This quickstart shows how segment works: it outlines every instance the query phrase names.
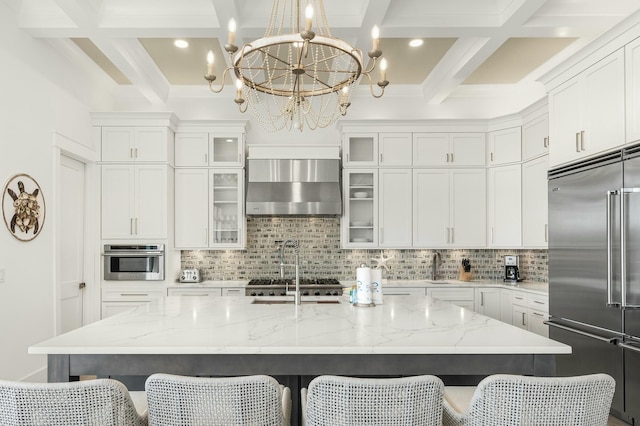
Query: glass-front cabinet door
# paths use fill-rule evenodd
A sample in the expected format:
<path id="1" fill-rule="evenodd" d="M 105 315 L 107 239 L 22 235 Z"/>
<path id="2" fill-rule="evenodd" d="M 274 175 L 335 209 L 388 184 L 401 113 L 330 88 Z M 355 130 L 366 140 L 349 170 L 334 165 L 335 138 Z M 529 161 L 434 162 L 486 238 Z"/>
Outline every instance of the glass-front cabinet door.
<path id="1" fill-rule="evenodd" d="M 210 218 L 211 228 L 209 242 L 209 246 L 213 248 L 243 248 L 245 239 L 243 199 L 242 195 L 244 186 L 244 174 L 242 169 L 217 169 L 210 171 L 210 189 L 211 193 Z"/>
<path id="2" fill-rule="evenodd" d="M 221 134 L 215 133 L 209 135 L 210 139 L 209 145 L 210 149 L 209 157 L 211 166 L 236 167 L 242 167 L 244 164 L 244 151 L 243 134 Z"/>
<path id="3" fill-rule="evenodd" d="M 377 191 L 378 171 L 369 169 L 343 170 L 343 177 L 345 205 L 343 221 L 343 247 L 375 247 L 378 243 L 377 223 L 378 219 L 378 206 Z"/>
<path id="4" fill-rule="evenodd" d="M 343 165 L 346 167 L 351 167 L 364 166 L 369 167 L 378 165 L 378 133 L 350 133 L 343 135 Z"/>

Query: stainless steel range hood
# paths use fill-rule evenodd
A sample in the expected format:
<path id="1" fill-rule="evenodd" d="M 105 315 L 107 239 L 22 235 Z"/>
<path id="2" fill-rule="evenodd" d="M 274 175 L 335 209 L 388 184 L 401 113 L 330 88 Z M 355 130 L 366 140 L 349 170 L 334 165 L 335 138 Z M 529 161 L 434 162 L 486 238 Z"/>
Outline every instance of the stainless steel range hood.
<path id="1" fill-rule="evenodd" d="M 340 215 L 342 211 L 342 203 L 340 183 L 340 160 L 336 159 L 248 159 L 247 176 L 246 215 L 271 215 L 275 216 L 286 215 Z"/>

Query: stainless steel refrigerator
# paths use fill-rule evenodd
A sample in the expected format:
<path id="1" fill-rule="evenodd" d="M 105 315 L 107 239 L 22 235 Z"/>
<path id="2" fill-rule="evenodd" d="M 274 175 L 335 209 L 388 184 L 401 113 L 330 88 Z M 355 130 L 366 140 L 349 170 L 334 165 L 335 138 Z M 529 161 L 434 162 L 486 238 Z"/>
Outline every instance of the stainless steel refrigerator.
<path id="1" fill-rule="evenodd" d="M 574 351 L 570 356 L 557 356 L 557 374 L 563 376 L 602 372 L 610 374 L 616 381 L 616 391 L 611 410 L 621 418 L 640 423 L 640 216 L 640 145 L 549 171 L 549 297 L 550 309 L 549 332 L 551 338 L 569 344 Z"/>

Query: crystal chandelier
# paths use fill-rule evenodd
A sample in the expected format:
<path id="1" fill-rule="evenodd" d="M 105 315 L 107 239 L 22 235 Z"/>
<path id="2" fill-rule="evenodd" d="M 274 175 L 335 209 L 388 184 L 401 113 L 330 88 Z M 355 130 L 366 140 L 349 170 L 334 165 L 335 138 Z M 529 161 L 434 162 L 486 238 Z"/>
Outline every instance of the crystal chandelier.
<path id="1" fill-rule="evenodd" d="M 379 45 L 379 31 L 375 25 L 372 31 L 373 45 L 368 54 L 370 65 L 366 69 L 362 51 L 331 35 L 327 22 L 323 0 L 308 0 L 303 19 L 301 15 L 301 0 L 274 0 L 265 36 L 239 48 L 235 44 L 236 23 L 232 18 L 229 23 L 229 38 L 225 48 L 230 57 L 231 65 L 223 71 L 221 86 L 214 88 L 214 54 L 210 51 L 207 56 L 207 73 L 205 77 L 212 92 L 219 93 L 224 88 L 226 75 L 231 71 L 235 74 L 236 93 L 235 102 L 243 114 L 248 108 L 266 129 L 272 131 L 295 128 L 301 130 L 306 127 L 312 130 L 328 126 L 346 114 L 350 104 L 351 88 L 364 75 L 368 80 L 371 96 L 380 98 L 389 83 L 386 79 L 386 59 L 380 59 L 380 78 L 375 91 L 371 74 L 382 54 Z M 318 14 L 314 24 L 314 13 Z"/>

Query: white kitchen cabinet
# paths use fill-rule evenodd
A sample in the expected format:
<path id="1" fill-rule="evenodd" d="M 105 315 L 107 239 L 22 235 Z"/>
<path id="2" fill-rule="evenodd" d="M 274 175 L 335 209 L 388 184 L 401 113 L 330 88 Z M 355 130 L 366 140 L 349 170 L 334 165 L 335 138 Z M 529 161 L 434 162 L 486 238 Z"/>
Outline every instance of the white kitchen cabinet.
<path id="1" fill-rule="evenodd" d="M 234 288 L 228 287 L 230 288 L 223 288 L 221 289 L 222 293 L 222 296 L 245 296 L 245 289 L 243 288 Z"/>
<path id="2" fill-rule="evenodd" d="M 173 145 L 170 141 L 174 138 L 171 130 L 165 127 L 102 127 L 101 132 L 101 162 L 170 162 L 172 157 L 169 151 L 173 150 Z"/>
<path id="3" fill-rule="evenodd" d="M 170 296 L 195 297 L 220 297 L 222 294 L 222 288 L 209 288 L 187 287 L 183 288 L 171 287 L 167 289 L 167 295 Z"/>
<path id="4" fill-rule="evenodd" d="M 176 134 L 175 139 L 175 159 L 176 167 L 243 167 L 244 163 L 244 135 L 241 133 L 201 133 L 181 132 Z"/>
<path id="5" fill-rule="evenodd" d="M 379 153 L 379 166 L 386 166 L 397 167 L 400 166 L 411 166 L 412 162 L 412 133 L 381 133 L 378 135 Z"/>
<path id="6" fill-rule="evenodd" d="M 625 46 L 625 73 L 626 95 L 626 142 L 631 143 L 640 140 L 640 38 L 639 38 Z"/>
<path id="7" fill-rule="evenodd" d="M 379 246 L 396 248 L 411 247 L 412 243 L 412 171 L 409 169 L 379 169 Z"/>
<path id="8" fill-rule="evenodd" d="M 488 287 L 484 288 L 475 288 L 475 311 L 486 316 L 499 320 L 501 320 L 501 289 L 496 287 Z"/>
<path id="9" fill-rule="evenodd" d="M 550 166 L 552 167 L 596 154 L 625 144 L 625 79 L 624 50 L 620 49 L 549 92 L 550 140 L 552 144 L 550 151 Z"/>
<path id="10" fill-rule="evenodd" d="M 232 249 L 243 248 L 245 243 L 244 216 L 244 175 L 242 169 L 176 169 L 175 190 L 175 240 L 176 248 L 186 249 L 209 248 L 221 248 Z"/>
<path id="11" fill-rule="evenodd" d="M 522 163 L 522 243 L 525 248 L 548 248 L 548 185 L 547 174 L 549 166 L 548 155 L 547 155 Z"/>
<path id="12" fill-rule="evenodd" d="M 213 248 L 243 248 L 245 243 L 244 214 L 244 171 L 237 169 L 211 169 L 210 174 L 210 198 L 209 213 L 210 221 L 209 246 Z"/>
<path id="13" fill-rule="evenodd" d="M 548 114 L 545 114 L 522 125 L 522 160 L 526 161 L 548 153 L 549 149 L 549 123 Z"/>
<path id="14" fill-rule="evenodd" d="M 422 287 L 411 287 L 413 288 L 405 287 L 383 287 L 383 297 L 394 296 L 425 296 L 426 292 L 426 289 Z"/>
<path id="15" fill-rule="evenodd" d="M 175 169 L 175 244 L 176 248 L 208 248 L 209 242 L 209 169 Z"/>
<path id="16" fill-rule="evenodd" d="M 427 288 L 427 295 L 436 299 L 442 300 L 470 310 L 475 310 L 475 300 L 474 289 L 469 287 L 462 287 L 460 288 Z"/>
<path id="17" fill-rule="evenodd" d="M 413 133 L 413 166 L 485 166 L 485 133 Z"/>
<path id="18" fill-rule="evenodd" d="M 488 186 L 487 190 L 488 200 L 487 216 L 488 228 L 488 247 L 520 247 L 522 243 L 521 233 L 522 235 L 521 172 L 521 165 L 514 165 L 494 167 L 488 169 Z"/>
<path id="19" fill-rule="evenodd" d="M 101 294 L 102 304 L 101 318 L 103 319 L 108 317 L 137 307 L 164 297 L 165 293 L 164 286 L 156 285 L 136 285 L 140 283 L 130 284 L 113 284 L 109 283 L 107 284 L 103 283 Z"/>
<path id="20" fill-rule="evenodd" d="M 511 289 L 502 288 L 500 294 L 500 300 L 501 298 L 500 307 L 501 311 L 500 320 L 504 322 L 509 324 L 513 324 L 513 290 Z"/>
<path id="21" fill-rule="evenodd" d="M 450 222 L 451 226 L 449 242 L 453 247 L 486 247 L 486 234 L 484 230 L 486 226 L 486 171 L 482 169 L 456 169 L 450 171 L 450 185 L 451 189 L 450 206 Z"/>
<path id="22" fill-rule="evenodd" d="M 362 166 L 369 167 L 378 165 L 378 133 L 350 133 L 343 135 L 343 166 L 347 167 Z"/>
<path id="23" fill-rule="evenodd" d="M 516 127 L 489 132 L 487 136 L 488 143 L 487 150 L 487 166 L 512 163 L 521 161 L 522 132 L 521 127 Z"/>
<path id="24" fill-rule="evenodd" d="M 486 223 L 485 207 L 486 203 L 485 169 L 413 169 L 413 247 L 483 247 L 486 243 L 484 228 Z"/>
<path id="25" fill-rule="evenodd" d="M 512 325 L 519 327 L 543 336 L 548 337 L 548 326 L 544 323 L 548 318 L 548 296 L 531 294 L 514 289 L 512 301 Z"/>
<path id="26" fill-rule="evenodd" d="M 101 187 L 102 201 L 102 239 L 127 239 L 131 238 L 140 239 L 167 238 L 168 184 L 168 165 L 159 165 L 104 164 L 102 168 L 102 183 Z"/>
<path id="27" fill-rule="evenodd" d="M 342 245 L 347 248 L 364 247 L 372 248 L 377 247 L 378 241 L 378 169 L 343 169 L 344 216 L 342 222 Z"/>

